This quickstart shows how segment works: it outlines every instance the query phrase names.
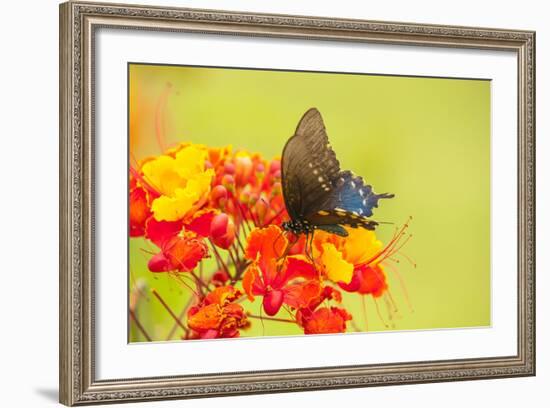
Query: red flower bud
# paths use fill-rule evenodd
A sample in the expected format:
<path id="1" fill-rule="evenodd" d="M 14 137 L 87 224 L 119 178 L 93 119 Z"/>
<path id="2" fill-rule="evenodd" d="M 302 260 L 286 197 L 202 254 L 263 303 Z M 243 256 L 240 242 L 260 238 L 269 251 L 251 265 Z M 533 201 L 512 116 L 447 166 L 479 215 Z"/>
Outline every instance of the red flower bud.
<path id="1" fill-rule="evenodd" d="M 212 190 L 210 196 L 214 206 L 220 207 L 220 208 L 224 206 L 227 200 L 228 194 L 227 188 L 222 185 L 216 185 Z"/>
<path id="2" fill-rule="evenodd" d="M 210 229 L 210 233 L 213 243 L 219 247 L 224 249 L 228 249 L 232 245 L 235 238 L 235 226 L 231 218 L 225 213 L 222 213 L 215 216 L 212 221 Z"/>
<path id="3" fill-rule="evenodd" d="M 266 199 L 261 199 L 256 202 L 255 207 L 256 214 L 258 215 L 258 220 L 263 221 L 269 209 L 269 205 Z"/>
<path id="4" fill-rule="evenodd" d="M 233 176 L 229 174 L 226 174 L 222 177 L 221 184 L 228 189 L 233 190 L 235 180 Z"/>
<path id="5" fill-rule="evenodd" d="M 284 293 L 280 290 L 271 290 L 264 296 L 263 301 L 263 307 L 267 315 L 272 316 L 276 315 L 280 309 L 282 305 L 284 298 Z"/>
<path id="6" fill-rule="evenodd" d="M 225 284 L 230 278 L 226 271 L 222 269 L 214 273 L 211 279 L 211 283 L 215 285 L 213 286 L 220 287 L 225 285 Z"/>
<path id="7" fill-rule="evenodd" d="M 148 269 L 152 272 L 169 272 L 172 268 L 171 262 L 168 259 L 162 252 L 159 252 L 150 259 L 148 263 Z"/>
<path id="8" fill-rule="evenodd" d="M 271 191 L 272 196 L 278 195 L 282 194 L 282 186 L 280 182 L 276 182 L 275 184 L 274 182 L 272 189 L 272 193 Z"/>
<path id="9" fill-rule="evenodd" d="M 226 162 L 224 165 L 224 172 L 227 174 L 234 174 L 235 172 L 235 166 L 234 164 L 230 162 Z"/>
<path id="10" fill-rule="evenodd" d="M 280 171 L 281 165 L 281 164 L 280 160 L 274 160 L 270 163 L 270 167 L 269 172 L 271 174 L 277 173 L 275 172 Z"/>
<path id="11" fill-rule="evenodd" d="M 250 178 L 253 173 L 253 164 L 252 159 L 248 156 L 239 156 L 235 158 L 235 172 L 236 180 L 237 184 L 242 186 L 248 183 Z"/>

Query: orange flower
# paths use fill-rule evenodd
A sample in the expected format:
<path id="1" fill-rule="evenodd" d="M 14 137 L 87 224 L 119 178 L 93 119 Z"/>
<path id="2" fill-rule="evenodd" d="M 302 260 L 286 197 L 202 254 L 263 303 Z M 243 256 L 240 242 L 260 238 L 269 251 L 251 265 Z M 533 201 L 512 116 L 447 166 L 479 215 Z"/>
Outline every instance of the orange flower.
<path id="1" fill-rule="evenodd" d="M 345 309 L 337 307 L 322 307 L 324 308 L 317 309 L 308 319 L 303 322 L 304 334 L 319 334 L 338 333 L 342 333 L 346 331 L 346 321 L 352 320 L 352 317 Z"/>
<path id="2" fill-rule="evenodd" d="M 243 275 L 243 287 L 250 300 L 254 300 L 254 296 L 263 295 L 263 307 L 266 314 L 272 316 L 278 313 L 283 303 L 295 309 L 304 307 L 320 294 L 321 288 L 317 272 L 309 260 L 302 255 L 294 255 L 282 258 L 288 246 L 288 242 L 281 229 L 274 224 L 266 228 L 253 230 L 248 239 L 245 257 L 252 262 Z"/>
<path id="3" fill-rule="evenodd" d="M 388 288 L 385 273 L 381 262 L 394 251 L 395 246 L 402 234 L 402 230 L 384 247 L 372 230 L 347 228 L 349 235 L 344 238 L 322 232 L 317 232 L 315 238 L 315 252 L 320 260 L 321 267 L 326 277 L 336 283 L 344 290 L 350 292 L 357 292 L 364 295 L 369 294 L 379 298 Z"/>
<path id="4" fill-rule="evenodd" d="M 361 294 L 370 294 L 374 297 L 380 297 L 388 288 L 386 281 L 386 278 L 384 270 L 381 264 L 371 265 L 362 265 L 355 268 L 353 277 L 350 283 L 346 284 L 342 282 L 339 282 L 339 286 L 343 289 L 349 292 L 357 292 Z"/>
<path id="5" fill-rule="evenodd" d="M 169 272 L 173 271 L 186 272 L 193 270 L 203 258 L 208 257 L 208 250 L 204 241 L 193 232 L 182 230 L 182 223 L 179 221 L 175 222 L 157 221 L 151 216 L 146 224 L 146 236 L 160 248 L 160 252 L 154 255 L 148 262 L 148 267 L 151 272 Z"/>
<path id="6" fill-rule="evenodd" d="M 348 236 L 344 238 L 318 230 L 315 235 L 315 251 L 316 258 L 320 260 L 321 267 L 326 277 L 335 283 L 342 282 L 349 285 L 353 277 L 355 267 L 370 262 L 382 248 L 382 244 L 377 238 L 374 232 L 361 228 L 347 228 Z"/>
<path id="7" fill-rule="evenodd" d="M 190 308 L 188 312 L 188 326 L 196 333 L 197 337 L 202 339 L 215 338 L 231 338 L 240 336 L 239 329 L 246 328 L 249 324 L 246 314 L 242 306 L 233 302 L 243 294 L 232 286 L 225 286 L 214 289 L 211 293 L 207 294 L 200 304 Z"/>
<path id="8" fill-rule="evenodd" d="M 338 333 L 342 333 L 346 331 L 346 322 L 353 318 L 345 309 L 338 307 L 326 307 L 318 308 L 323 303 L 332 300 L 338 303 L 342 301 L 341 293 L 337 290 L 329 286 L 325 286 L 319 296 L 311 300 L 307 306 L 298 310 L 296 314 L 296 320 L 300 326 L 302 326 L 305 334 L 315 334 Z"/>

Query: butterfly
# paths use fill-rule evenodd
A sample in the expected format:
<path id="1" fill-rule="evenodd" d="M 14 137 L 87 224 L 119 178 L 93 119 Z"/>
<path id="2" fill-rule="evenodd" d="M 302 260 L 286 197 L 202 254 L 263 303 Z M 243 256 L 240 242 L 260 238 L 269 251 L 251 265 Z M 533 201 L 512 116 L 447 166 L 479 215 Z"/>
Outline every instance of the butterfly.
<path id="1" fill-rule="evenodd" d="M 289 139 L 283 149 L 281 171 L 283 196 L 290 220 L 282 224 L 283 229 L 296 235 L 305 234 L 309 237 L 317 229 L 344 237 L 348 235 L 345 226 L 356 228 L 361 227 L 373 231 L 378 223 L 371 219 L 373 208 L 378 207 L 378 200 L 395 196 L 388 193 L 376 194 L 370 185 L 366 184 L 362 178 L 347 170 L 342 171 L 338 160 L 330 144 L 320 112 L 315 108 L 311 108 L 302 117 L 293 136 Z"/>

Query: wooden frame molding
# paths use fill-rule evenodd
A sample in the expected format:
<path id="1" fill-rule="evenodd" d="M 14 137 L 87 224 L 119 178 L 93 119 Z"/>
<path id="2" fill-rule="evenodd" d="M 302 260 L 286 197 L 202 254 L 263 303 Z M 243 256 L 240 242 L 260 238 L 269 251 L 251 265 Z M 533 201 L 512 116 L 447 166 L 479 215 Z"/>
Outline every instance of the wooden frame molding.
<path id="1" fill-rule="evenodd" d="M 309 390 L 535 375 L 535 32 L 525 31 L 324 18 L 124 5 L 69 2 L 60 5 L 60 300 L 60 401 L 67 405 Z M 93 66 L 94 32 L 101 27 L 129 29 L 211 33 L 245 36 L 256 36 L 367 42 L 407 45 L 421 45 L 514 51 L 517 55 L 518 71 L 518 206 L 518 349 L 516 355 L 488 358 L 268 371 L 250 373 L 218 374 L 168 377 L 96 380 L 94 366 L 94 178 L 94 133 Z"/>

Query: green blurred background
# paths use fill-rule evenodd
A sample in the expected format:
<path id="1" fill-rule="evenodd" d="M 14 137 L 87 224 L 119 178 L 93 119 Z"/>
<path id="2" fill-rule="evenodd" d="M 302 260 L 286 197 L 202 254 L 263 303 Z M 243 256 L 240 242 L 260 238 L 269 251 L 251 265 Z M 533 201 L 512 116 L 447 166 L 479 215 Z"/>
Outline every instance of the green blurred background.
<path id="1" fill-rule="evenodd" d="M 384 200 L 375 212 L 375 219 L 402 225 L 411 215 L 413 219 L 409 231 L 414 235 L 402 251 L 416 263 L 416 267 L 403 259 L 397 267 L 404 282 L 405 291 L 394 273 L 387 269 L 390 291 L 399 310 L 390 323 L 383 302 L 380 309 L 388 327 L 379 318 L 372 297 L 366 297 L 368 331 L 490 326 L 490 81 L 474 80 L 236 69 L 131 64 L 129 68 L 129 93 L 130 151 L 138 160 L 161 152 L 155 137 L 155 127 L 160 125 L 168 144 L 186 141 L 214 146 L 232 145 L 270 158 L 281 155 L 283 146 L 308 108 L 315 107 L 322 113 L 330 140 L 343 169 L 349 169 L 360 175 L 379 192 L 391 192 L 397 195 L 393 200 Z M 139 300 L 137 311 L 141 322 L 153 338 L 163 340 L 174 321 L 147 289 L 155 288 L 177 314 L 188 301 L 188 291 L 167 274 L 154 274 L 147 271 L 148 255 L 140 249 L 157 250 L 141 239 L 130 239 L 130 292 L 137 281 L 147 295 Z M 254 320 L 251 328 L 241 334 L 245 336 L 301 334 L 300 330 L 290 324 Z M 364 330 L 365 322 L 359 295 L 346 294 L 344 302 L 359 329 Z M 385 243 L 391 237 L 395 226 L 381 225 L 376 232 Z M 130 341 L 143 341 L 142 337 L 131 323 Z M 257 298 L 251 309 L 258 315 L 261 298 Z"/>

